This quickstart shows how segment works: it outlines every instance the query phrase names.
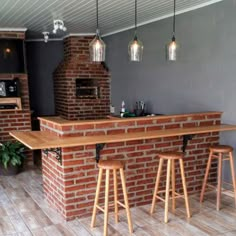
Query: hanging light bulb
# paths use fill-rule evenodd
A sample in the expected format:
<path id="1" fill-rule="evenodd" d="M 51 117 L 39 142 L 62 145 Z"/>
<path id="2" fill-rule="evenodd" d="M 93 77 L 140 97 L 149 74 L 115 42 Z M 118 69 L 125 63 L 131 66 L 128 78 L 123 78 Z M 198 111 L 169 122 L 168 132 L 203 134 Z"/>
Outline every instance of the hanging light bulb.
<path id="1" fill-rule="evenodd" d="M 103 40 L 101 39 L 99 30 L 98 19 L 98 0 L 96 0 L 96 6 L 97 24 L 96 35 L 94 39 L 91 42 L 89 46 L 90 54 L 90 60 L 94 62 L 100 62 L 105 61 L 105 52 L 106 46 Z"/>
<path id="2" fill-rule="evenodd" d="M 130 42 L 128 46 L 128 50 L 130 61 L 135 61 L 137 62 L 142 61 L 143 49 L 143 44 L 139 39 L 138 41 L 137 32 L 137 0 L 135 0 L 135 30 L 134 39 L 131 41 Z"/>
<path id="3" fill-rule="evenodd" d="M 176 61 L 177 57 L 177 52 L 178 46 L 175 40 L 175 38 L 173 35 L 172 40 L 169 45 L 168 48 L 168 59 L 171 61 Z"/>
<path id="4" fill-rule="evenodd" d="M 176 0 L 174 0 L 174 6 L 173 23 L 173 33 L 172 40 L 169 44 L 167 48 L 167 56 L 169 61 L 176 61 L 177 59 L 178 44 L 176 43 L 175 34 L 175 18 L 176 4 Z"/>

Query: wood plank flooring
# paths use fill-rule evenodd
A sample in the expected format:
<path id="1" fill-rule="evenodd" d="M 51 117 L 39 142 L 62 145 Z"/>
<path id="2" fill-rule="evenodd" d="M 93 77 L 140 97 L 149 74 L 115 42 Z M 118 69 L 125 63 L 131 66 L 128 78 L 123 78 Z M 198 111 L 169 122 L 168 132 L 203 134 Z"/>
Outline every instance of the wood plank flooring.
<path id="1" fill-rule="evenodd" d="M 0 235 L 17 236 L 27 236 L 31 235 L 38 236 L 59 236 L 63 235 L 68 236 L 98 236 L 103 235 L 103 215 L 98 215 L 95 228 L 91 229 L 90 226 L 91 217 L 65 222 L 57 212 L 48 205 L 43 196 L 41 172 L 36 169 L 23 172 L 15 177 L 6 177 L 0 176 Z M 236 236 L 236 210 L 234 207 L 234 201 L 231 197 L 223 195 L 222 200 L 222 207 L 221 211 L 217 212 L 215 202 L 215 193 L 206 194 L 206 199 L 202 205 L 199 204 L 199 195 L 191 196 L 190 203 L 192 218 L 187 219 L 183 201 L 181 199 L 177 200 L 177 208 L 175 214 L 169 213 L 169 224 L 163 223 L 164 213 L 163 204 L 159 202 L 153 215 L 149 215 L 150 205 L 141 206 L 131 209 L 131 215 L 134 226 L 134 236 L 198 236 L 216 235 Z M 109 219 L 109 227 L 108 229 L 109 235 L 116 236 L 130 235 L 129 232 L 125 213 L 122 209 L 120 216 L 120 222 L 115 224 L 114 214 L 110 214 Z"/>

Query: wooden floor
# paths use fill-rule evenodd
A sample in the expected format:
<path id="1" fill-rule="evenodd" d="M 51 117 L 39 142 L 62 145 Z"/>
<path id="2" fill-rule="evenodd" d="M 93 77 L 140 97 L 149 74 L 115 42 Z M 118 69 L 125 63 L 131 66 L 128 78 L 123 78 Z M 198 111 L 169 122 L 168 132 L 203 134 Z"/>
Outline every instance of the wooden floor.
<path id="1" fill-rule="evenodd" d="M 22 173 L 15 177 L 0 177 L 0 235 L 28 236 L 29 235 L 42 236 L 46 235 L 50 236 L 71 235 L 88 236 L 93 235 L 97 236 L 103 234 L 103 219 L 101 214 L 97 218 L 97 227 L 91 230 L 90 225 L 91 218 L 77 219 L 66 223 L 53 209 L 51 209 L 43 198 L 41 174 L 39 170 L 30 170 Z M 229 236 L 236 235 L 236 211 L 233 204 L 233 199 L 227 196 L 223 196 L 222 203 L 222 208 L 220 212 L 215 211 L 215 193 L 210 193 L 207 197 L 205 202 L 201 205 L 199 203 L 199 195 L 192 196 L 190 202 L 190 206 L 192 210 L 192 219 L 186 219 L 185 214 L 184 204 L 182 200 L 177 200 L 177 209 L 175 215 L 170 213 L 169 218 L 170 220 L 168 224 L 163 223 L 163 206 L 161 203 L 153 216 L 149 215 L 150 205 L 142 206 L 131 209 L 131 214 L 134 225 L 134 233 L 131 235 L 142 236 L 164 236 L 169 235 L 178 236 L 183 235 L 187 236 L 194 235 L 198 236 L 205 235 L 224 235 Z M 122 211 L 119 224 L 115 224 L 113 214 L 110 215 L 109 223 L 109 235 L 129 235 L 128 228 L 124 211 Z"/>

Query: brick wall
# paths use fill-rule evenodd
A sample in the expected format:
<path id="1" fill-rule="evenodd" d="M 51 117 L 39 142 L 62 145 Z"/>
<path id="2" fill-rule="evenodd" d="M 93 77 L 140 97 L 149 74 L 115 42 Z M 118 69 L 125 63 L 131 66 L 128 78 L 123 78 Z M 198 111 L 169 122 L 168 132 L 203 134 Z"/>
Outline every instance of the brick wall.
<path id="1" fill-rule="evenodd" d="M 15 78 L 19 78 L 20 84 L 20 93 L 22 105 L 22 111 L 14 110 L 10 111 L 0 110 L 0 142 L 8 141 L 9 140 L 13 140 L 13 139 L 9 134 L 10 131 L 18 130 L 25 131 L 30 131 L 31 129 L 31 122 L 30 105 L 29 100 L 28 79 L 28 75 L 26 74 L 0 74 L 0 80 L 3 79 L 7 79 L 11 80 Z M 25 33 L 23 32 L 0 32 L 0 38 L 13 38 L 25 40 Z M 27 156 L 26 165 L 32 165 L 33 161 L 32 160 L 32 153 L 31 151 L 27 151 Z"/>
<path id="2" fill-rule="evenodd" d="M 47 200 L 68 220 L 78 217 L 91 215 L 97 181 L 98 171 L 97 165 L 95 161 L 95 146 L 91 145 L 71 148 L 62 148 L 62 165 L 59 164 L 52 154 L 47 157 L 43 155 L 42 162 L 44 187 Z M 125 161 L 125 171 L 127 182 L 127 186 L 129 201 L 131 207 L 145 204 L 150 204 L 153 192 L 158 165 L 157 152 L 161 150 L 174 150 L 181 151 L 182 143 L 182 137 L 171 137 L 106 144 L 101 153 L 102 159 L 117 159 Z M 221 117 L 221 113 L 204 113 L 200 115 L 196 114 L 170 117 L 140 118 L 130 120 L 109 121 L 106 123 L 89 123 L 61 126 L 52 122 L 41 120 L 41 130 L 46 130 L 55 133 L 60 136 L 85 136 L 109 134 L 120 134 L 130 132 L 149 131 L 163 129 L 169 129 L 181 127 L 190 127 L 220 124 Z M 213 144 L 218 144 L 219 140 L 219 133 L 216 132 L 195 135 L 193 140 L 189 141 L 184 160 L 187 184 L 189 193 L 197 193 L 201 188 L 204 174 L 208 157 L 208 147 Z M 213 183 L 216 179 L 217 163 L 213 163 L 211 170 L 210 178 Z M 178 165 L 177 165 L 176 178 L 177 190 L 181 192 L 182 190 Z M 163 176 L 161 179 L 161 188 L 165 187 L 165 171 L 163 171 Z M 104 187 L 100 196 L 100 200 L 104 202 Z M 123 200 L 121 192 L 121 187 L 119 184 L 119 197 Z M 110 196 L 112 200 L 112 190 Z"/>
<path id="3" fill-rule="evenodd" d="M 57 68 L 54 73 L 54 88 L 56 113 L 62 117 L 69 120 L 86 119 L 95 119 L 104 118 L 110 114 L 110 75 L 106 68 L 100 63 L 91 63 L 89 59 L 89 44 L 93 37 L 83 36 L 78 37 L 72 36 L 74 37 L 67 37 L 64 41 L 64 59 Z M 100 89 L 100 97 L 96 99 L 82 98 L 78 98 L 76 95 L 76 79 L 85 79 L 88 78 L 96 79 L 96 80 Z"/>

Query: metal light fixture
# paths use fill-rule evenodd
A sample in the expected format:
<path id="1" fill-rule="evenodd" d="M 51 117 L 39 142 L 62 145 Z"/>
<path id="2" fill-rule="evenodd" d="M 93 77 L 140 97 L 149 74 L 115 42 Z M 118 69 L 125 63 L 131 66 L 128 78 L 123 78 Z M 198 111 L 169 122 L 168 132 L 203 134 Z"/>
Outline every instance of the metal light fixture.
<path id="1" fill-rule="evenodd" d="M 103 40 L 101 39 L 99 30 L 98 17 L 98 0 L 96 0 L 96 19 L 97 23 L 96 34 L 95 38 L 92 40 L 89 46 L 90 54 L 90 60 L 94 62 L 101 62 L 105 61 L 105 52 L 106 46 Z"/>
<path id="2" fill-rule="evenodd" d="M 130 61 L 133 61 L 138 62 L 142 60 L 143 50 L 143 43 L 138 39 L 137 34 L 137 0 L 135 0 L 135 28 L 134 39 L 129 43 L 128 48 L 129 57 Z"/>
<path id="3" fill-rule="evenodd" d="M 58 30 L 66 31 L 67 29 L 65 26 L 64 22 L 63 21 L 58 19 L 59 20 L 54 20 L 53 23 L 54 26 L 53 33 L 56 34 Z"/>
<path id="4" fill-rule="evenodd" d="M 176 42 L 175 33 L 175 20 L 176 4 L 176 0 L 174 0 L 174 8 L 173 21 L 173 25 L 172 40 L 169 44 L 167 48 L 167 56 L 169 61 L 175 61 L 177 60 L 177 56 L 178 46 Z"/>
<path id="5" fill-rule="evenodd" d="M 47 43 L 49 39 L 49 32 L 45 31 L 46 32 L 42 32 L 42 33 L 44 37 L 44 42 Z"/>

